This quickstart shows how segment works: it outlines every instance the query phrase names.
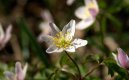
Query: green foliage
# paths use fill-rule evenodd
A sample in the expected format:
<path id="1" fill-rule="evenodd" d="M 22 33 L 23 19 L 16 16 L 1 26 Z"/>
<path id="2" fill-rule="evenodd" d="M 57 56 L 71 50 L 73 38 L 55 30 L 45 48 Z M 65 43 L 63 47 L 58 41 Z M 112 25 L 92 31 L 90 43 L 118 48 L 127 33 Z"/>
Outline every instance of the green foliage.
<path id="1" fill-rule="evenodd" d="M 127 71 L 124 69 L 118 66 L 114 61 L 115 60 L 109 59 L 108 59 L 103 62 L 107 65 L 108 69 L 108 73 L 112 76 L 116 76 L 115 79 L 116 80 L 128 80 L 128 76 L 127 78 L 128 74 L 127 76 Z M 117 73 L 117 75 L 114 74 Z"/>
<path id="2" fill-rule="evenodd" d="M 16 22 L 18 23 L 20 30 L 21 30 L 27 34 L 25 35 L 28 35 L 30 42 L 30 43 L 32 46 L 31 47 L 35 54 L 36 55 L 43 61 L 41 62 L 45 62 L 44 63 L 47 68 L 49 65 L 48 59 L 47 58 L 45 54 L 45 52 L 44 54 L 41 48 L 38 44 L 36 39 L 32 33 L 31 33 L 27 27 L 27 25 L 24 20 L 25 19 L 21 19 Z M 28 38 L 23 38 L 26 39 Z"/>

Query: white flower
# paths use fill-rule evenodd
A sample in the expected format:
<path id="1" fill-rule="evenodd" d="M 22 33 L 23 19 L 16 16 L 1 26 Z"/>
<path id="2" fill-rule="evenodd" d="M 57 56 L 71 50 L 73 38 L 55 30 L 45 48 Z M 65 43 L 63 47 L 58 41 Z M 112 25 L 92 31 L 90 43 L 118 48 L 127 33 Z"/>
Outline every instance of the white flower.
<path id="1" fill-rule="evenodd" d="M 80 19 L 82 20 L 76 25 L 77 30 L 78 29 L 82 29 L 80 30 L 87 28 L 91 25 L 92 25 L 95 20 L 95 18 L 99 11 L 98 5 L 96 1 L 97 0 L 85 0 L 85 6 L 82 6 L 78 8 L 75 12 L 75 16 L 79 18 Z"/>
<path id="2" fill-rule="evenodd" d="M 22 70 L 22 67 L 20 62 L 16 62 L 15 67 L 15 75 L 14 73 L 9 71 L 5 71 L 4 74 L 7 78 L 9 80 L 24 80 L 25 78 L 26 73 L 28 65 L 26 64 Z"/>
<path id="3" fill-rule="evenodd" d="M 58 53 L 63 51 L 64 50 L 70 52 L 75 52 L 75 49 L 79 47 L 84 46 L 88 43 L 87 40 L 77 39 L 75 39 L 73 40 L 74 35 L 75 31 L 75 20 L 71 20 L 66 26 L 65 25 L 62 31 L 59 30 L 57 26 L 53 23 L 50 23 L 50 26 L 52 30 L 52 32 L 50 36 L 48 35 L 46 35 L 42 36 L 42 39 L 47 42 L 50 46 L 49 47 L 46 51 L 48 53 L 53 53 L 57 52 Z"/>
<path id="4" fill-rule="evenodd" d="M 0 50 L 5 47 L 6 43 L 10 40 L 11 36 L 12 26 L 10 24 L 4 33 L 1 23 L 0 25 Z"/>

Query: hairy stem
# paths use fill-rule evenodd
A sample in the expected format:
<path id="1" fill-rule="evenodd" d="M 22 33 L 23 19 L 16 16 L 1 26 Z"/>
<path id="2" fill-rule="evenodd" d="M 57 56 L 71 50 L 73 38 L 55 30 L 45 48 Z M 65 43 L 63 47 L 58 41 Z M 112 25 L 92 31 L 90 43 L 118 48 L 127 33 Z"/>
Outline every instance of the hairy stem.
<path id="1" fill-rule="evenodd" d="M 78 65 L 77 64 L 67 52 L 65 51 L 66 54 L 76 67 L 78 71 L 79 76 L 79 80 L 83 80 L 81 78 L 81 73 Z"/>

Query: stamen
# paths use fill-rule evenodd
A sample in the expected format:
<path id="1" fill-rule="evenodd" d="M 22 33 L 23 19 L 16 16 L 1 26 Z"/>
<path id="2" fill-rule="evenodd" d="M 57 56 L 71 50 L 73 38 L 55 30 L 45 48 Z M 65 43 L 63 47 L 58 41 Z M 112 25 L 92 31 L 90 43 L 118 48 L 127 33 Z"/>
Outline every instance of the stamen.
<path id="1" fill-rule="evenodd" d="M 64 34 L 61 32 L 58 33 L 58 35 L 57 33 L 55 37 L 53 37 L 54 44 L 59 48 L 66 48 L 71 45 L 72 38 L 70 36 L 69 38 L 69 34 L 70 33 Z"/>

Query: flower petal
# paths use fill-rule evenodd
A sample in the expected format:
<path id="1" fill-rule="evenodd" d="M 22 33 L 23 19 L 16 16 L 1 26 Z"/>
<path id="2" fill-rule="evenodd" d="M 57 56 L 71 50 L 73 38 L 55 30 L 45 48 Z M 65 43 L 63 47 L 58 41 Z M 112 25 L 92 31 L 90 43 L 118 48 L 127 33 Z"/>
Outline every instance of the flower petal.
<path id="1" fill-rule="evenodd" d="M 6 30 L 4 40 L 5 45 L 8 41 L 9 41 L 11 37 L 12 25 L 9 25 L 7 29 Z"/>
<path id="2" fill-rule="evenodd" d="M 85 7 L 87 6 L 81 6 L 83 7 L 79 7 L 75 12 L 75 16 L 79 18 L 80 19 L 85 19 L 89 17 L 90 16 L 91 17 L 90 13 L 89 12 L 88 8 Z"/>
<path id="3" fill-rule="evenodd" d="M 23 74 L 24 78 L 25 78 L 28 66 L 28 64 L 26 63 L 23 69 Z"/>
<path id="4" fill-rule="evenodd" d="M 120 66 L 120 64 L 118 60 L 117 55 L 114 53 L 112 53 L 113 56 L 118 65 Z"/>
<path id="5" fill-rule="evenodd" d="M 52 31 L 51 34 L 53 36 L 54 36 L 59 32 L 60 32 L 59 28 L 53 23 L 49 23 L 50 26 Z"/>
<path id="6" fill-rule="evenodd" d="M 61 48 L 56 47 L 55 45 L 51 45 L 46 51 L 48 53 L 59 53 L 63 51 L 63 49 Z"/>
<path id="7" fill-rule="evenodd" d="M 5 71 L 4 74 L 9 80 L 15 80 L 15 76 L 14 73 L 13 73 L 9 71 Z"/>
<path id="8" fill-rule="evenodd" d="M 17 76 L 18 80 L 23 80 L 24 78 L 24 76 L 21 63 L 20 62 L 16 62 L 15 67 L 15 72 Z"/>
<path id="9" fill-rule="evenodd" d="M 0 41 L 2 41 L 4 37 L 4 33 L 1 23 L 0 25 Z"/>
<path id="10" fill-rule="evenodd" d="M 74 46 L 70 46 L 64 50 L 68 51 L 66 52 L 75 52 L 75 47 Z"/>
<path id="11" fill-rule="evenodd" d="M 53 39 L 52 36 L 47 35 L 43 35 L 43 34 L 39 36 L 38 39 L 39 42 L 45 41 L 48 45 L 51 45 L 53 43 Z"/>
<path id="12" fill-rule="evenodd" d="M 117 49 L 118 53 L 118 56 L 117 57 L 120 64 L 123 68 L 127 68 L 126 67 L 128 61 L 128 57 L 126 53 L 120 48 Z"/>
<path id="13" fill-rule="evenodd" d="M 75 20 L 71 20 L 68 24 L 64 26 L 63 31 L 62 29 L 63 34 L 68 34 L 68 36 L 72 38 L 74 36 L 75 30 Z"/>
<path id="14" fill-rule="evenodd" d="M 98 5 L 96 0 L 85 0 L 86 7 L 89 9 L 91 9 L 91 8 L 96 10 L 98 14 L 99 10 Z"/>
<path id="15" fill-rule="evenodd" d="M 76 24 L 76 29 L 82 30 L 87 28 L 92 25 L 95 20 L 94 18 L 91 18 L 83 20 Z"/>
<path id="16" fill-rule="evenodd" d="M 87 45 L 88 41 L 86 40 L 79 39 L 75 39 L 72 43 L 75 48 L 81 47 Z"/>

